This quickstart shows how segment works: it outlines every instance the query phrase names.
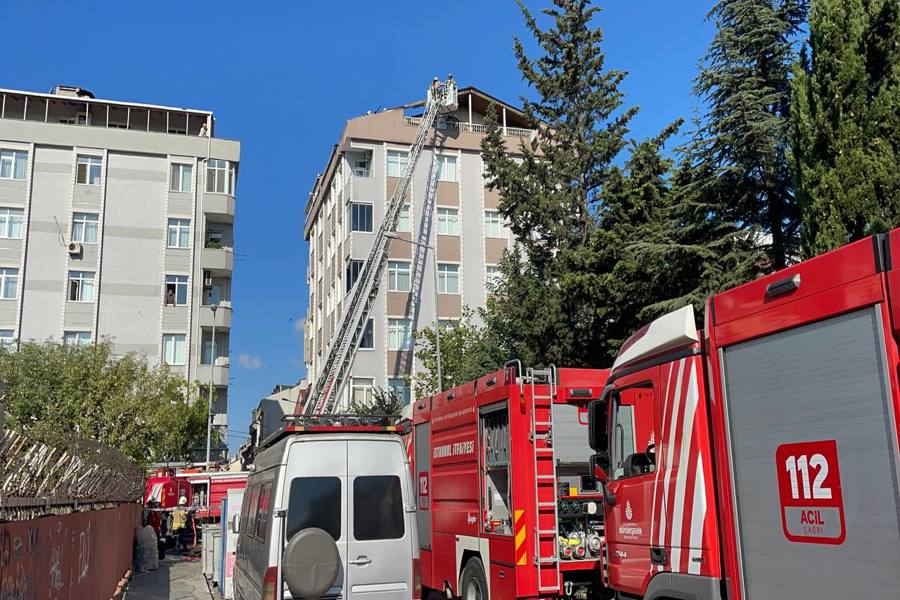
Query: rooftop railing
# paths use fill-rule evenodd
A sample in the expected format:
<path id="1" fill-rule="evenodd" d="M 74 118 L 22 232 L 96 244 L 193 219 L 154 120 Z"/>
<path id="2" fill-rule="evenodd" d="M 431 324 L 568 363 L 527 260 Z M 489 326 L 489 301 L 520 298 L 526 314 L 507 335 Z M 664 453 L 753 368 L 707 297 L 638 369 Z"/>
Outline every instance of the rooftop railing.
<path id="1" fill-rule="evenodd" d="M 450 130 L 483 134 L 487 133 L 486 126 L 483 124 L 454 121 L 439 121 L 435 125 L 440 130 Z M 535 130 L 526 128 L 510 127 L 501 127 L 505 135 L 511 137 L 528 138 L 535 134 Z M 421 117 L 404 116 L 404 125 L 417 128 L 421 121 Z"/>

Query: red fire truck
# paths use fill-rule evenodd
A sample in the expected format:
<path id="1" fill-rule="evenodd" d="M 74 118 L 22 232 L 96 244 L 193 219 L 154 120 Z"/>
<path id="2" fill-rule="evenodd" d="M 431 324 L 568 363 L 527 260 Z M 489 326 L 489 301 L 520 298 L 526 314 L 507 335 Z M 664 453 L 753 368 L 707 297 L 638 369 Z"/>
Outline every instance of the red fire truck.
<path id="1" fill-rule="evenodd" d="M 515 361 L 505 368 L 439 394 L 417 400 L 412 410 L 413 479 L 417 482 L 418 532 L 421 549 L 420 564 L 423 587 L 466 598 L 587 598 L 601 588 L 601 547 L 604 533 L 599 489 L 591 474 L 587 441 L 587 405 L 599 398 L 608 376 L 608 370 L 569 369 L 525 370 Z"/>
<path id="2" fill-rule="evenodd" d="M 671 313 L 642 328 L 623 345 L 601 400 L 590 405 L 591 444 L 598 453 L 592 460 L 605 496 L 604 510 L 609 587 L 630 598 L 765 600 L 777 598 L 814 598 L 818 600 L 899 598 L 897 575 L 900 570 L 900 494 L 898 483 L 898 337 L 900 326 L 900 252 L 900 229 L 852 244 L 710 298 L 707 303 L 705 331 L 697 331 L 691 307 Z"/>

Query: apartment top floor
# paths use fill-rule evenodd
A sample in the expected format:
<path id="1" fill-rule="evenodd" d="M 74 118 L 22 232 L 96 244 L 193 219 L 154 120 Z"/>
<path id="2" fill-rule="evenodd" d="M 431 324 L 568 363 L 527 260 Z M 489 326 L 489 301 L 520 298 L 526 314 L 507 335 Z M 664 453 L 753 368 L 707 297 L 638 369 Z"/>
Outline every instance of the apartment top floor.
<path id="1" fill-rule="evenodd" d="M 90 91 L 74 86 L 57 85 L 48 93 L 44 93 L 0 88 L 0 123 L 3 127 L 4 139 L 47 144 L 71 145 L 73 139 L 81 146 L 154 153 L 165 153 L 218 158 L 237 162 L 239 158 L 239 145 L 238 141 L 215 138 L 215 119 L 212 111 L 95 98 Z"/>
<path id="2" fill-rule="evenodd" d="M 408 113 L 424 106 L 422 101 L 399 107 L 359 116 L 348 120 L 338 142 L 334 147 L 324 172 L 318 175 L 309 196 L 305 210 L 306 218 L 303 235 L 308 238 L 321 206 L 328 194 L 334 180 L 341 172 L 341 160 L 345 153 L 353 151 L 355 143 L 384 143 L 408 146 L 412 144 L 421 121 L 421 115 Z M 452 113 L 440 116 L 434 126 L 440 134 L 435 140 L 442 149 L 479 152 L 481 141 L 486 131 L 484 122 L 490 106 L 494 106 L 497 121 L 500 126 L 509 150 L 514 153 L 523 141 L 527 142 L 536 135 L 536 130 L 529 128 L 529 122 L 521 109 L 498 99 L 474 87 L 468 87 L 458 90 L 458 109 Z"/>

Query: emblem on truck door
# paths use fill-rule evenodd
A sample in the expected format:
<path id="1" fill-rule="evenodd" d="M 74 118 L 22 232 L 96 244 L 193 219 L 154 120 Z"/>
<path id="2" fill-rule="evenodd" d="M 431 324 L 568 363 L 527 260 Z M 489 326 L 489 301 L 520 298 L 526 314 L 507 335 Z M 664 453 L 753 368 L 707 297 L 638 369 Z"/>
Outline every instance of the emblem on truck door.
<path id="1" fill-rule="evenodd" d="M 844 514 L 836 440 L 818 441 L 778 445 L 775 458 L 781 510 L 781 517 L 784 534 L 789 541 L 799 543 L 842 544 L 846 537 Z"/>
<path id="2" fill-rule="evenodd" d="M 629 501 L 626 501 L 626 505 L 624 513 L 627 520 L 632 520 L 633 516 L 633 511 L 629 499 Z"/>

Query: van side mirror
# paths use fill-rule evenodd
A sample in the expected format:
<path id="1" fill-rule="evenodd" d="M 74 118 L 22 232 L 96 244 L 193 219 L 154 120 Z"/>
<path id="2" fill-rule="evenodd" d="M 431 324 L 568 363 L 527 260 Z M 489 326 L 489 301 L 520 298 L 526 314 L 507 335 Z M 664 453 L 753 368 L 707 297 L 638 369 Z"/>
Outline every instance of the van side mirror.
<path id="1" fill-rule="evenodd" d="M 240 514 L 236 515 L 232 515 L 231 528 L 232 533 L 237 534 L 239 533 L 240 525 Z"/>
<path id="2" fill-rule="evenodd" d="M 604 501 L 610 506 L 616 505 L 616 496 L 609 491 L 608 484 L 609 478 L 608 474 L 609 462 L 609 456 L 607 452 L 601 452 L 590 456 L 590 465 L 591 473 L 594 478 L 600 485 L 602 489 L 604 497 Z"/>
<path id="3" fill-rule="evenodd" d="M 607 430 L 608 424 L 608 402 L 604 399 L 592 401 L 588 407 L 588 418 L 589 446 L 598 453 L 603 453 L 608 452 L 608 434 Z"/>

